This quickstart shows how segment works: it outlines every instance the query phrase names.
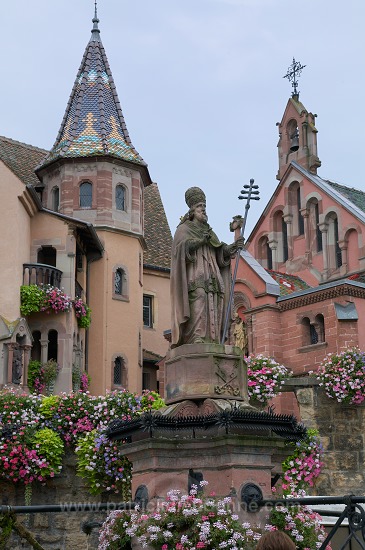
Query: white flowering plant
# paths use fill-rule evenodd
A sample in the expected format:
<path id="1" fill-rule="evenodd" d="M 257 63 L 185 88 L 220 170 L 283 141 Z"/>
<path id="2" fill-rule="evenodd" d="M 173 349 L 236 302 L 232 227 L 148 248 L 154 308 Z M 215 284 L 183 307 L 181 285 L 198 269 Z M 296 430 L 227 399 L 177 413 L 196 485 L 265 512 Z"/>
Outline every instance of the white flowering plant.
<path id="1" fill-rule="evenodd" d="M 322 517 L 308 506 L 290 505 L 283 504 L 275 507 L 270 513 L 269 520 L 272 527 L 285 532 L 294 542 L 298 550 L 312 550 L 320 548 L 326 538 L 327 535 L 322 525 Z M 306 496 L 305 492 L 301 491 L 294 496 Z M 327 545 L 325 550 L 331 550 L 331 545 Z"/>
<path id="2" fill-rule="evenodd" d="M 245 358 L 247 365 L 248 387 L 248 394 L 250 398 L 265 404 L 276 395 L 280 394 L 280 390 L 285 380 L 291 373 L 286 367 L 276 362 L 273 358 L 267 357 L 261 354 L 251 355 Z"/>
<path id="3" fill-rule="evenodd" d="M 362 403 L 365 398 L 365 352 L 361 351 L 357 348 L 352 348 L 337 354 L 331 354 L 327 355 L 318 368 L 317 376 L 327 396 L 336 400 L 342 403 L 357 405 Z M 312 370 L 310 374 L 314 374 Z"/>
<path id="4" fill-rule="evenodd" d="M 261 535 L 258 530 L 251 528 L 250 524 L 240 522 L 238 515 L 234 513 L 231 498 L 227 497 L 220 499 L 216 498 L 212 495 L 205 497 L 199 494 L 197 486 L 193 486 L 189 495 L 181 495 L 179 490 L 173 490 L 168 493 L 165 501 L 159 503 L 155 511 L 148 513 L 138 509 L 130 513 L 123 511 L 115 511 L 110 514 L 101 529 L 99 541 L 99 550 L 118 550 L 128 544 L 132 537 L 136 537 L 139 543 L 144 547 L 162 550 L 174 549 L 178 550 L 215 549 L 221 548 L 235 550 L 242 548 L 249 550 L 254 549 Z M 208 485 L 206 481 L 201 481 L 200 486 Z"/>

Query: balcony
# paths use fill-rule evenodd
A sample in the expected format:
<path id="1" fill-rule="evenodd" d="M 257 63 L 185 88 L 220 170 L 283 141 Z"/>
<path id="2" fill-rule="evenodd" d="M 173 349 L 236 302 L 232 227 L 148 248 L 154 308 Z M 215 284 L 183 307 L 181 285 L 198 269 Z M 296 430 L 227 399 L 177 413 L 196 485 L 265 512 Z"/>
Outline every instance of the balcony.
<path id="1" fill-rule="evenodd" d="M 23 285 L 46 285 L 48 284 L 56 287 L 61 288 L 62 271 L 52 266 L 44 264 L 36 263 L 30 263 L 28 264 L 23 264 Z"/>

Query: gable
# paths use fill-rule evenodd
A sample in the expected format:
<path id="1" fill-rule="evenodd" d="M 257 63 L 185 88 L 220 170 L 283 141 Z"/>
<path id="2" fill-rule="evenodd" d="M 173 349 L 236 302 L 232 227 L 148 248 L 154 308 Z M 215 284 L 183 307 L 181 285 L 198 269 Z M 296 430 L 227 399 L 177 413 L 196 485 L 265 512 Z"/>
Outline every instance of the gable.
<path id="1" fill-rule="evenodd" d="M 307 187 L 312 186 L 314 192 L 316 191 L 330 199 L 337 206 L 344 209 L 352 216 L 356 217 L 360 222 L 365 224 L 365 193 L 359 190 L 347 187 L 331 181 L 325 180 L 318 176 L 311 173 L 293 160 L 289 165 L 285 173 L 265 207 L 259 219 L 248 238 L 247 243 L 248 246 L 255 240 L 263 229 L 267 230 L 267 219 L 276 207 L 283 209 L 287 206 L 287 198 L 285 195 L 285 190 L 292 182 L 297 181 L 300 183 L 304 182 Z M 308 188 L 306 194 L 310 194 Z"/>
<path id="2" fill-rule="evenodd" d="M 25 184 L 31 184 L 34 186 L 40 185 L 40 181 L 34 172 L 35 168 L 46 155 L 47 151 L 42 149 L 1 136 L 0 137 L 0 158 L 9 169 Z"/>

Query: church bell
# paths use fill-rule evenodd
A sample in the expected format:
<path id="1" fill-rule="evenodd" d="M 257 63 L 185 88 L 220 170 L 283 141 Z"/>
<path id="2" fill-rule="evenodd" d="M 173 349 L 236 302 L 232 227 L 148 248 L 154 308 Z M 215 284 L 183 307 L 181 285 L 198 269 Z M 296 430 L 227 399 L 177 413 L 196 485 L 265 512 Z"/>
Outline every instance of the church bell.
<path id="1" fill-rule="evenodd" d="M 290 136 L 290 152 L 294 152 L 298 150 L 299 148 L 299 133 L 297 128 L 294 133 Z"/>

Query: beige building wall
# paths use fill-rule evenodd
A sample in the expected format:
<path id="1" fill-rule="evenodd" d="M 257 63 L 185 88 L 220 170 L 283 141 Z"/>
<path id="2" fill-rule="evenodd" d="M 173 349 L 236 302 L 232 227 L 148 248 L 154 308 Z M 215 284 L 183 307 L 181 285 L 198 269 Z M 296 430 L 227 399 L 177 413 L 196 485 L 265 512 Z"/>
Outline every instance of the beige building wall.
<path id="1" fill-rule="evenodd" d="M 143 327 L 143 348 L 164 357 L 168 351 L 169 343 L 164 337 L 163 333 L 171 328 L 170 287 L 170 274 L 162 272 L 157 271 L 144 271 L 143 288 L 143 294 L 148 295 L 153 297 L 153 328 Z"/>
<path id="2" fill-rule="evenodd" d="M 139 259 L 142 253 L 142 247 L 139 239 L 116 231 L 99 231 L 98 234 L 105 248 L 104 255 L 102 259 L 90 265 L 90 279 L 89 284 L 90 306 L 92 310 L 92 321 L 88 336 L 89 340 L 88 365 L 91 378 L 91 392 L 103 393 L 113 388 L 113 370 L 116 357 L 120 357 L 124 360 L 127 371 L 127 388 L 131 391 L 140 392 L 142 387 L 142 303 L 143 291 L 141 282 Z M 126 289 L 121 297 L 114 294 L 114 275 L 117 268 L 124 270 L 126 278 L 123 282 Z"/>
<path id="3" fill-rule="evenodd" d="M 0 279 L 0 299 L 1 309 L 0 314 L 6 317 L 9 321 L 13 321 L 20 316 L 20 287 L 23 281 L 23 263 L 29 262 L 30 236 L 30 215 L 26 210 L 19 198 L 25 193 L 25 186 L 0 160 L 0 192 L 2 199 L 0 203 L 0 256 L 1 260 Z"/>

